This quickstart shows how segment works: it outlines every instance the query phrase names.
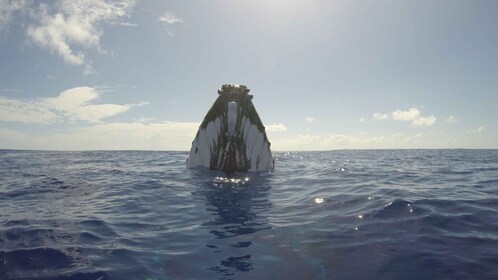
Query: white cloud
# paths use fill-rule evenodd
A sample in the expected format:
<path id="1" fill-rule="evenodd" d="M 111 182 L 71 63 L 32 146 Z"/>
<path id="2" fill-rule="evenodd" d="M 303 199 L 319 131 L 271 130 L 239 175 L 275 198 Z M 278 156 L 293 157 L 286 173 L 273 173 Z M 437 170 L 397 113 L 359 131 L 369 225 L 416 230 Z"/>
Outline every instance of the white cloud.
<path id="1" fill-rule="evenodd" d="M 364 118 L 360 118 L 359 121 L 360 122 L 365 122 L 365 119 Z"/>
<path id="2" fill-rule="evenodd" d="M 67 133 L 53 136 L 54 140 L 61 142 L 61 144 L 67 143 L 67 141 L 73 139 L 78 141 L 76 145 L 66 147 L 65 149 L 92 149 L 92 147 L 99 147 L 102 149 L 146 149 L 175 150 L 188 150 L 199 126 L 199 123 L 177 122 L 147 123 L 149 124 L 135 122 L 137 123 L 119 123 L 103 124 L 91 126 Z"/>
<path id="3" fill-rule="evenodd" d="M 169 12 L 165 12 L 163 15 L 158 18 L 158 21 L 163 22 L 169 24 L 179 23 L 183 23 L 184 22 L 183 18 L 178 17 L 175 15 Z"/>
<path id="4" fill-rule="evenodd" d="M 390 114 L 384 113 L 385 114 L 379 113 L 374 113 L 372 117 L 375 120 L 389 120 L 389 119 L 397 121 L 410 121 L 412 126 L 430 126 L 434 125 L 437 121 L 436 117 L 433 115 L 426 117 L 421 116 L 421 113 L 419 109 L 415 107 L 413 107 L 406 111 L 403 111 L 398 109 Z"/>
<path id="5" fill-rule="evenodd" d="M 36 11 L 37 17 L 37 24 L 33 26 L 28 27 L 27 32 L 28 37 L 41 47 L 46 48 L 62 57 L 66 63 L 73 65 L 82 65 L 86 63 L 84 49 L 93 48 L 101 51 L 100 41 L 103 31 L 99 28 L 100 24 L 106 22 L 111 23 L 129 14 L 135 4 L 135 0 L 110 1 L 92 0 L 62 0 L 51 6 L 41 3 Z M 90 74 L 88 67 L 85 72 Z"/>
<path id="6" fill-rule="evenodd" d="M 134 103 L 127 104 L 127 106 L 132 107 L 140 107 L 150 105 L 150 102 L 146 101 L 140 101 L 142 102 Z"/>
<path id="7" fill-rule="evenodd" d="M 59 96 L 51 98 L 43 98 L 28 100 L 18 100 L 6 98 L 0 96 L 0 121 L 32 123 L 47 124 L 65 121 L 83 121 L 97 123 L 103 119 L 109 117 L 128 111 L 131 107 L 136 106 L 132 104 L 127 105 L 107 104 L 93 104 L 100 96 L 100 92 L 95 89 L 90 87 L 77 87 L 62 92 Z"/>
<path id="8" fill-rule="evenodd" d="M 466 133 L 468 134 L 481 133 L 485 131 L 485 127 L 481 126 L 473 130 L 467 130 Z"/>
<path id="9" fill-rule="evenodd" d="M 416 107 L 412 107 L 407 111 L 402 111 L 398 109 L 391 114 L 393 120 L 402 121 L 414 121 L 420 118 L 420 112 Z"/>
<path id="10" fill-rule="evenodd" d="M 310 123 L 314 122 L 317 120 L 315 118 L 311 117 L 305 117 L 305 120 Z"/>
<path id="11" fill-rule="evenodd" d="M 415 126 L 431 126 L 435 124 L 437 120 L 435 116 L 433 115 L 432 115 L 428 117 L 419 117 L 413 120 L 412 121 L 412 125 Z"/>
<path id="12" fill-rule="evenodd" d="M 58 115 L 54 112 L 48 108 L 44 106 L 39 106 L 44 102 L 34 101 L 25 101 L 6 98 L 0 96 L 0 121 L 18 122 L 29 123 L 37 123 L 44 124 L 53 123 L 58 120 Z"/>
<path id="13" fill-rule="evenodd" d="M 181 18 L 175 15 L 170 12 L 165 12 L 163 15 L 158 18 L 158 21 L 169 25 L 178 23 L 182 23 L 184 22 L 183 18 Z M 174 34 L 174 33 L 171 28 L 167 27 L 165 29 L 168 35 L 173 36 Z"/>
<path id="14" fill-rule="evenodd" d="M 150 118 L 143 117 L 133 120 L 136 122 L 145 123 L 149 123 L 156 120 L 156 118 Z"/>
<path id="15" fill-rule="evenodd" d="M 139 25 L 135 23 L 123 22 L 121 23 L 119 23 L 119 25 L 127 27 L 136 27 Z"/>
<path id="16" fill-rule="evenodd" d="M 116 115 L 127 111 L 130 109 L 130 105 L 104 104 L 92 104 L 91 102 L 99 98 L 100 95 L 96 89 L 88 87 L 78 87 L 76 88 L 70 89 L 63 92 L 56 98 L 48 98 L 44 100 L 46 106 L 63 115 L 66 119 L 73 120 L 79 120 L 91 122 L 99 122 L 101 119 Z"/>
<path id="17" fill-rule="evenodd" d="M 455 117 L 451 115 L 452 116 L 450 116 L 443 121 L 447 123 L 452 123 L 456 122 L 456 118 Z"/>
<path id="18" fill-rule="evenodd" d="M 287 130 L 287 127 L 284 125 L 280 123 L 278 124 L 274 124 L 266 125 L 265 127 L 266 131 L 278 132 L 282 132 Z"/>
<path id="19" fill-rule="evenodd" d="M 0 0 L 0 31 L 6 27 L 8 25 L 12 18 L 12 14 L 19 11 L 25 11 L 25 10 L 28 6 L 29 1 L 21 0 Z"/>
<path id="20" fill-rule="evenodd" d="M 376 120 L 385 120 L 389 119 L 389 116 L 387 114 L 375 113 L 373 115 L 373 119 Z"/>
<path id="21" fill-rule="evenodd" d="M 199 126 L 199 123 L 184 122 L 161 122 L 151 123 L 134 122 L 130 123 L 118 123 L 98 124 L 72 130 L 62 132 L 52 133 L 43 136 L 26 134 L 17 131 L 0 128 L 0 148 L 21 149 L 76 150 L 189 150 L 192 141 Z"/>

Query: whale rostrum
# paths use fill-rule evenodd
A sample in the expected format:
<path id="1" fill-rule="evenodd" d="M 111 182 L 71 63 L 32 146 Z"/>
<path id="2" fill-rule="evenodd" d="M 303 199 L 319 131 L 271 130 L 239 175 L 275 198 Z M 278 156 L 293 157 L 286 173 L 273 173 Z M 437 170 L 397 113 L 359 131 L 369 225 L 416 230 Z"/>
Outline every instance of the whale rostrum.
<path id="1" fill-rule="evenodd" d="M 245 171 L 268 171 L 273 169 L 274 163 L 269 141 L 265 132 L 265 128 L 252 102 L 253 95 L 248 94 L 250 89 L 243 85 L 231 85 L 225 84 L 218 92 L 218 97 L 206 115 L 198 130 L 192 145 L 187 161 L 187 168 L 206 167 L 212 170 L 219 170 L 227 172 Z"/>

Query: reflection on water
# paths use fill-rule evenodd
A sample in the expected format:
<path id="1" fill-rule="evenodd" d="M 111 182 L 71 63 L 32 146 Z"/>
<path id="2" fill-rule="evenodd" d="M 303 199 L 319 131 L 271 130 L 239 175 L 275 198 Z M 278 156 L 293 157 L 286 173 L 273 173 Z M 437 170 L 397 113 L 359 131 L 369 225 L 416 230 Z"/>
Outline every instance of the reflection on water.
<path id="1" fill-rule="evenodd" d="M 252 260 L 251 247 L 254 243 L 252 234 L 262 230 L 271 229 L 267 216 L 268 210 L 272 207 L 268 197 L 268 193 L 270 189 L 264 177 L 259 177 L 257 174 L 250 177 L 237 177 L 237 175 L 230 177 L 217 177 L 206 185 L 202 193 L 206 199 L 206 209 L 208 213 L 212 215 L 212 218 L 202 224 L 216 238 L 213 240 L 209 240 L 205 247 L 210 249 L 213 256 L 220 259 L 218 265 L 206 268 L 209 270 L 221 273 L 225 277 L 233 275 L 237 272 L 242 272 L 249 271 L 254 269 Z"/>

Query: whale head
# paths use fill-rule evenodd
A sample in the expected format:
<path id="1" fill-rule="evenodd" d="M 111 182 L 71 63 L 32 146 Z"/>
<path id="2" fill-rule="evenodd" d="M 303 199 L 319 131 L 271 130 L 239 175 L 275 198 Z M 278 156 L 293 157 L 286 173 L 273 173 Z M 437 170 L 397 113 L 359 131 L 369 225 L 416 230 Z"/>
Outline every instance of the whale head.
<path id="1" fill-rule="evenodd" d="M 187 162 L 188 168 L 203 166 L 213 170 L 219 170 L 227 172 L 244 171 L 265 171 L 273 169 L 273 160 L 269 142 L 265 132 L 265 128 L 260 119 L 252 102 L 253 96 L 249 94 L 249 89 L 243 85 L 231 85 L 225 84 L 218 92 L 218 97 L 206 115 L 200 126 L 192 145 Z"/>
<path id="2" fill-rule="evenodd" d="M 248 98 L 252 101 L 253 95 L 252 95 L 247 94 L 251 91 L 244 85 L 232 85 L 226 84 L 222 86 L 222 88 L 218 90 L 218 95 L 219 93 L 220 97 L 225 98 L 229 102 L 238 102 L 239 100 L 243 101 L 244 98 Z"/>

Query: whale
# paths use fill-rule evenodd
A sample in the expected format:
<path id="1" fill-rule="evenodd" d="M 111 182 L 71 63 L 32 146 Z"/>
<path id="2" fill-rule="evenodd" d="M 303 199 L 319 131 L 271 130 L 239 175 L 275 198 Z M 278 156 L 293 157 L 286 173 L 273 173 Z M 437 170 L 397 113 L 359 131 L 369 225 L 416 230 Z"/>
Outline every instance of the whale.
<path id="1" fill-rule="evenodd" d="M 218 96 L 201 123 L 193 141 L 186 163 L 187 168 L 197 168 L 202 167 L 225 172 L 249 172 L 270 171 L 274 169 L 274 161 L 270 147 L 271 145 L 266 134 L 264 126 L 252 102 L 253 95 L 249 94 L 250 90 L 244 85 L 225 84 L 218 91 Z"/>

